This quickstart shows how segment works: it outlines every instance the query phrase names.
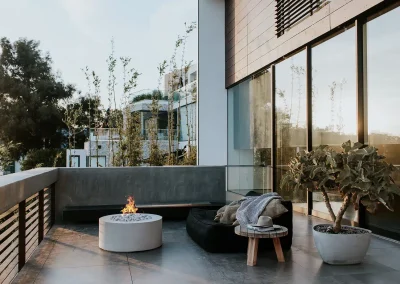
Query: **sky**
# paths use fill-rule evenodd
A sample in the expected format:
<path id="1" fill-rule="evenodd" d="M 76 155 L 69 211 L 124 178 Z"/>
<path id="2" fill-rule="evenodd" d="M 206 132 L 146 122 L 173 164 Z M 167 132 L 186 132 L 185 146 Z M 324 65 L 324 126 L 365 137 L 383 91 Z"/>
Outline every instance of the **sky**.
<path id="1" fill-rule="evenodd" d="M 111 51 L 111 38 L 115 39 L 115 57 L 128 56 L 132 58 L 131 65 L 141 73 L 136 91 L 144 89 L 156 89 L 158 84 L 158 73 L 157 66 L 164 60 L 170 59 L 178 35 L 183 35 L 185 30 L 184 23 L 190 23 L 197 20 L 197 0 L 55 0 L 0 0 L 0 6 L 2 11 L 0 29 L 0 37 L 8 37 L 12 42 L 22 37 L 40 41 L 40 48 L 45 52 L 49 52 L 53 60 L 53 70 L 59 72 L 64 82 L 74 84 L 83 94 L 87 92 L 87 82 L 81 69 L 87 66 L 98 74 L 102 82 L 101 96 L 103 104 L 107 105 L 107 91 L 108 69 L 106 61 Z M 185 60 L 197 62 L 197 30 L 188 39 L 185 55 Z M 122 86 L 122 68 L 117 68 L 118 87 Z"/>

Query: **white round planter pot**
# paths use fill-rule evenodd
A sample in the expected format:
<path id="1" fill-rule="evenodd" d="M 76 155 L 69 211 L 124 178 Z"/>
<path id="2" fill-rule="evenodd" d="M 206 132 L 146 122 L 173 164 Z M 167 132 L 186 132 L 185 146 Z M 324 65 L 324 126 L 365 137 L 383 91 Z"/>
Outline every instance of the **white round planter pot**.
<path id="1" fill-rule="evenodd" d="M 313 231 L 314 241 L 318 251 L 323 261 L 326 263 L 334 265 L 345 265 L 361 263 L 365 257 L 370 244 L 371 236 L 372 231 L 363 228 L 353 227 L 363 231 L 365 233 L 357 234 L 332 234 L 319 232 L 314 229 L 318 226 L 328 226 L 327 224 L 315 225 Z M 344 228 L 351 226 L 342 226 Z"/>

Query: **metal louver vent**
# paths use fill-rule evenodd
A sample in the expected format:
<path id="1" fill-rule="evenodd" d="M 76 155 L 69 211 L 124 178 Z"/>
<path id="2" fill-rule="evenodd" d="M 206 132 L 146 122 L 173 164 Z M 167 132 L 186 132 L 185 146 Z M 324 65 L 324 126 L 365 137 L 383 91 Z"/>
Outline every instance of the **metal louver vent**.
<path id="1" fill-rule="evenodd" d="M 328 1 L 324 0 L 276 0 L 276 10 L 275 14 L 276 28 L 276 34 L 278 37 L 284 34 L 285 31 L 303 19 L 313 14 L 314 11 L 320 8 L 323 3 Z"/>

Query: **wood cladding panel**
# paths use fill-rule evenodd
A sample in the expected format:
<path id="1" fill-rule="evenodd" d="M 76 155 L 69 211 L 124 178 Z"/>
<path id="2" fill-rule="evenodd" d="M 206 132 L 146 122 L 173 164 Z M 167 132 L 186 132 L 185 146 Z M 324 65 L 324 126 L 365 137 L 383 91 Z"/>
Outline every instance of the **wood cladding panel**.
<path id="1" fill-rule="evenodd" d="M 250 20 L 254 19 L 255 18 L 269 6 L 269 5 L 274 4 L 274 0 L 262 0 L 249 12 L 248 16 Z"/>
<path id="2" fill-rule="evenodd" d="M 275 30 L 274 26 L 272 26 L 261 34 L 250 41 L 250 36 L 249 34 L 249 39 L 248 50 L 249 54 L 256 50 L 257 49 L 263 44 L 267 42 L 271 39 L 275 37 Z"/>
<path id="3" fill-rule="evenodd" d="M 275 0 L 256 0 L 238 1 L 228 0 L 226 3 L 226 25 L 225 29 L 226 33 L 225 37 L 226 47 L 226 77 L 241 78 L 243 76 L 247 76 L 247 66 L 248 46 L 249 42 L 248 35 L 249 31 L 253 30 L 263 23 L 265 15 L 259 15 L 265 12 L 265 8 L 272 4 Z M 260 32 L 258 28 L 252 35 L 254 37 L 259 36 L 255 33 Z"/>
<path id="4" fill-rule="evenodd" d="M 255 33 L 258 35 L 270 27 L 274 26 L 275 19 L 274 18 L 274 11 L 270 9 L 264 9 L 261 13 L 254 18 L 249 21 L 248 26 L 249 34 L 253 34 Z"/>
<path id="5" fill-rule="evenodd" d="M 325 4 L 311 16 L 307 17 L 289 29 L 280 37 L 275 36 L 275 0 L 226 0 L 226 87 L 228 87 L 260 69 L 265 67 L 330 31 L 335 28 L 353 19 L 359 14 L 386 0 L 335 0 Z"/>
<path id="6" fill-rule="evenodd" d="M 349 2 L 345 1 L 343 1 L 347 3 L 331 13 L 330 17 L 331 19 L 331 28 L 334 28 L 351 19 L 354 17 L 354 11 L 358 11 L 358 13 L 362 13 L 380 3 L 384 1 L 385 0 L 372 0 L 364 1 L 354 0 Z M 333 5 L 334 3 L 335 2 L 330 3 Z"/>

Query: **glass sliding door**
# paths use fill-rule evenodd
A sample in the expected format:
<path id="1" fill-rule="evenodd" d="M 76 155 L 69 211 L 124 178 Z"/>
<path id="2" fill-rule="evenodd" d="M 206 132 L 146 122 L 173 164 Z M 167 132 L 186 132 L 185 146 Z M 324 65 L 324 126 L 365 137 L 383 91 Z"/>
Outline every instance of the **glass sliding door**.
<path id="1" fill-rule="evenodd" d="M 244 195 L 251 191 L 263 193 L 271 190 L 270 182 L 271 148 L 271 86 L 270 82 L 271 78 L 270 73 L 264 72 L 259 75 L 236 86 L 228 90 L 228 167 L 227 171 L 228 175 L 228 190 L 239 194 Z"/>
<path id="2" fill-rule="evenodd" d="M 323 145 L 327 145 L 340 152 L 342 143 L 348 140 L 354 142 L 358 141 L 357 132 L 357 109 L 356 104 L 357 100 L 356 85 L 355 29 L 352 28 L 312 48 L 312 142 L 313 148 Z M 313 208 L 316 214 L 324 218 L 330 219 L 321 193 L 313 192 Z M 328 192 L 332 207 L 335 212 L 339 210 L 342 198 L 338 192 Z M 344 218 L 352 220 L 357 220 L 357 214 L 352 210 L 348 210 Z"/>
<path id="3" fill-rule="evenodd" d="M 272 121 L 271 82 L 271 72 L 264 72 L 254 76 L 250 83 L 250 109 L 251 107 L 250 124 L 251 144 L 253 148 L 253 159 L 254 171 L 253 169 L 254 183 L 261 194 L 271 190 L 272 174 L 271 164 L 272 160 Z"/>
<path id="4" fill-rule="evenodd" d="M 400 121 L 398 111 L 400 99 L 400 82 L 399 78 L 400 48 L 400 31 L 398 27 L 400 23 L 400 8 L 397 8 L 371 21 L 366 24 L 366 36 L 367 46 L 366 50 L 367 60 L 367 110 L 368 144 L 377 147 L 380 153 L 386 157 L 386 161 L 400 167 Z M 395 202 L 395 209 L 392 213 L 382 206 L 378 207 L 378 212 L 374 215 L 367 213 L 366 218 L 366 225 L 376 233 L 383 234 L 399 239 L 400 237 L 400 198 L 396 197 Z M 400 185 L 400 171 L 392 175 L 396 183 Z"/>
<path id="5" fill-rule="evenodd" d="M 286 170 L 290 160 L 298 151 L 306 149 L 307 130 L 306 125 L 306 79 L 305 75 L 306 61 L 306 52 L 303 51 L 276 65 L 276 88 L 275 92 L 276 126 L 276 138 L 277 146 L 275 156 L 276 164 L 275 175 L 277 188 L 275 189 L 285 200 L 290 200 L 300 206 L 306 208 L 307 206 L 306 192 L 301 190 L 295 191 L 291 188 L 280 188 L 280 181 Z"/>

